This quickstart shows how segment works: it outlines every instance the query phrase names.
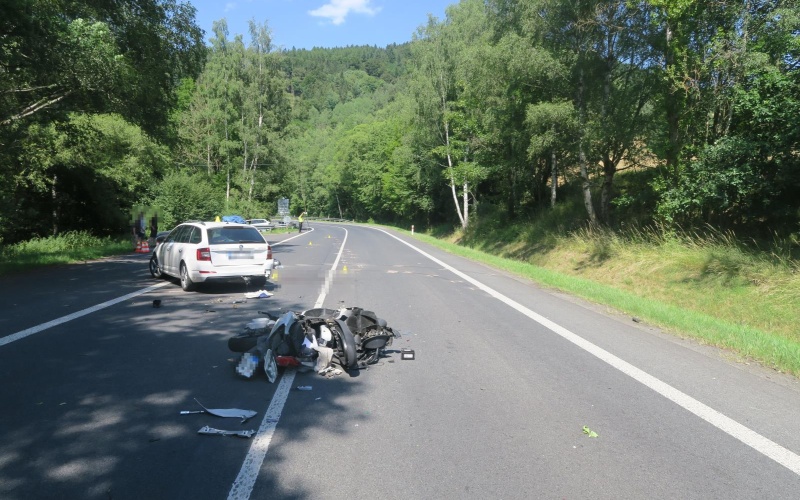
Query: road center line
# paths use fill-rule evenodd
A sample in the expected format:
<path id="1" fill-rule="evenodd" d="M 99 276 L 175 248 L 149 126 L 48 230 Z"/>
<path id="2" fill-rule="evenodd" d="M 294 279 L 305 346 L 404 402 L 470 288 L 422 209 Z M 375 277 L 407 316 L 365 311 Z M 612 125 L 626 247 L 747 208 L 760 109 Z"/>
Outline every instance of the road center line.
<path id="1" fill-rule="evenodd" d="M 228 495 L 228 500 L 245 500 L 249 499 L 266 455 L 286 401 L 290 393 L 296 372 L 294 368 L 287 368 L 280 381 L 248 452 Z M 335 261 L 327 273 L 320 295 L 315 303 L 314 308 L 321 307 L 329 289 L 345 246 L 348 234 L 347 229 L 341 228 L 346 232 Z"/>
<path id="2" fill-rule="evenodd" d="M 404 244 L 422 255 L 526 316 L 618 370 L 622 372 L 714 426 L 800 476 L 800 456 L 673 387 L 559 325 L 538 314 L 517 302 L 396 236 L 382 229 L 374 228 Z"/>
<path id="3" fill-rule="evenodd" d="M 40 332 L 50 328 L 89 314 L 154 290 L 159 288 L 168 284 L 168 282 L 163 282 L 128 294 L 93 306 L 50 321 L 4 337 L 0 338 L 0 347 L 10 343 Z"/>

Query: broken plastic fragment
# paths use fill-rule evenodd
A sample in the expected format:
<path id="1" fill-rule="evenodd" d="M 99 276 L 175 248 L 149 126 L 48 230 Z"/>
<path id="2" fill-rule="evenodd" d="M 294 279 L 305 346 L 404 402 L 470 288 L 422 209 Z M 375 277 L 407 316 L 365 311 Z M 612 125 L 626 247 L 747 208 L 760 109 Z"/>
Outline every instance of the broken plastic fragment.
<path id="1" fill-rule="evenodd" d="M 183 415 L 188 414 L 206 413 L 220 417 L 241 418 L 243 423 L 257 414 L 257 411 L 238 409 L 209 409 L 205 407 L 196 399 L 197 404 L 204 410 L 200 411 L 182 411 L 179 413 Z"/>
<path id="2" fill-rule="evenodd" d="M 583 430 L 584 434 L 587 434 L 590 438 L 594 438 L 598 437 L 598 434 L 590 429 L 589 430 L 588 426 L 583 426 Z"/>
<path id="3" fill-rule="evenodd" d="M 250 438 L 254 435 L 256 431 L 252 430 L 231 431 L 223 430 L 212 428 L 208 426 L 203 426 L 198 432 L 198 434 L 217 435 L 230 436 L 234 436 L 246 438 Z"/>

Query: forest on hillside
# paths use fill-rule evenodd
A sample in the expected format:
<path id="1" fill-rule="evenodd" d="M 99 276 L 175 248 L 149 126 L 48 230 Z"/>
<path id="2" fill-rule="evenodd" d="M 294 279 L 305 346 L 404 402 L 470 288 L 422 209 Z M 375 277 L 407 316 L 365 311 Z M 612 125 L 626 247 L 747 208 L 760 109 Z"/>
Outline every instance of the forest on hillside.
<path id="1" fill-rule="evenodd" d="M 404 45 L 281 50 L 272 43 L 268 19 L 250 24 L 249 34 L 229 33 L 225 20 L 217 21 L 206 44 L 191 4 L 168 0 L 147 0 L 114 2 L 9 0 L 0 7 L 0 245 L 81 229 L 100 235 L 125 235 L 133 213 L 141 210 L 158 211 L 163 230 L 180 221 L 236 213 L 248 218 L 273 216 L 278 198 L 289 198 L 293 213 L 404 225 L 468 227 L 485 214 L 501 214 L 504 221 L 528 220 L 566 203 L 581 208 L 564 227 L 584 224 L 725 229 L 749 238 L 800 237 L 800 0 L 757 1 L 463 0 L 450 6 L 444 19 L 430 18 Z"/>

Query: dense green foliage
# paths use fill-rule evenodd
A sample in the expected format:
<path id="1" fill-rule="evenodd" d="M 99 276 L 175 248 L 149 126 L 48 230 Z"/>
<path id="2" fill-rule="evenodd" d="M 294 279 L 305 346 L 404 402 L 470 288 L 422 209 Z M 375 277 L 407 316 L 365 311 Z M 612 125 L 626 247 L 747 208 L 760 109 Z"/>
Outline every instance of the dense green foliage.
<path id="1" fill-rule="evenodd" d="M 174 132 L 169 125 L 169 117 L 176 104 L 175 84 L 183 77 L 195 78 L 205 56 L 201 30 L 195 25 L 193 7 L 170 0 L 141 0 L 134 2 L 105 2 L 30 0 L 11 0 L 0 3 L 0 195 L 0 241 L 11 242 L 73 230 L 86 229 L 98 234 L 118 233 L 127 225 L 128 211 L 134 203 L 147 200 L 147 187 L 160 177 L 171 162 L 170 144 L 174 142 Z"/>
<path id="2" fill-rule="evenodd" d="M 8 243 L 80 228 L 101 235 L 124 233 L 134 206 L 157 209 L 165 228 L 183 219 L 237 213 L 249 218 L 274 215 L 278 198 L 289 198 L 292 212 L 409 225 L 471 227 L 476 217 L 501 215 L 506 220 L 564 216 L 563 227 L 575 227 L 575 217 L 558 209 L 569 197 L 584 207 L 576 221 L 609 226 L 659 224 L 689 229 L 713 226 L 752 236 L 792 236 L 800 224 L 800 39 L 799 0 L 696 2 L 685 0 L 631 1 L 463 0 L 450 6 L 445 19 L 430 18 L 404 45 L 282 51 L 273 46 L 268 25 L 252 22 L 247 36 L 229 34 L 225 20 L 215 23 L 209 46 L 204 46 L 190 5 L 168 0 L 123 1 L 108 5 L 82 1 L 9 0 L 0 7 L 0 240 Z"/>

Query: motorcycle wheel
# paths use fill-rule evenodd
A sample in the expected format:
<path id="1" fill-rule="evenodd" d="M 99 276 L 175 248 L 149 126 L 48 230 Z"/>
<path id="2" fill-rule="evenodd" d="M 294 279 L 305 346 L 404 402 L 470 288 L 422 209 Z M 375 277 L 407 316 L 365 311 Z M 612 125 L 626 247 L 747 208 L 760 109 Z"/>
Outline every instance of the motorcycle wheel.
<path id="1" fill-rule="evenodd" d="M 336 320 L 336 322 L 339 327 L 335 333 L 338 338 L 337 358 L 338 358 L 342 367 L 346 370 L 357 366 L 357 358 L 356 345 L 354 337 L 347 325 L 342 320 Z"/>

